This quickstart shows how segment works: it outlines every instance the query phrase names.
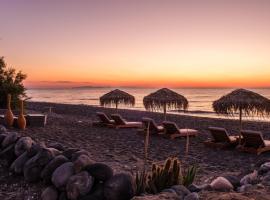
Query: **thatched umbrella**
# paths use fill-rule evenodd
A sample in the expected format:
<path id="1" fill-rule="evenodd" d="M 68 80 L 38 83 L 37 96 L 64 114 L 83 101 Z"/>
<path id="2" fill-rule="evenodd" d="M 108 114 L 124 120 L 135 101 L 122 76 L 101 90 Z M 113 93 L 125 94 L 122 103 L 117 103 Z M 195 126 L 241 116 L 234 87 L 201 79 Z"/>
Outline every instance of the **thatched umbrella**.
<path id="1" fill-rule="evenodd" d="M 115 105 L 116 110 L 117 109 L 119 104 L 121 104 L 133 106 L 135 105 L 135 97 L 129 94 L 128 93 L 118 89 L 114 89 L 116 90 L 113 90 L 108 93 L 107 93 L 100 97 L 100 102 L 101 106 L 107 106 L 111 107 Z"/>
<path id="2" fill-rule="evenodd" d="M 243 115 L 248 116 L 254 115 L 261 116 L 269 115 L 270 113 L 270 100 L 263 96 L 254 92 L 244 89 L 237 89 L 228 94 L 213 102 L 213 108 L 216 113 L 221 114 L 228 115 L 232 115 L 239 114 L 240 126 L 240 133 L 242 129 L 242 117 Z"/>
<path id="3" fill-rule="evenodd" d="M 166 119 L 166 111 L 172 109 L 182 109 L 186 110 L 188 106 L 188 100 L 183 96 L 167 88 L 162 88 L 153 93 L 149 94 L 149 95 L 144 97 L 143 101 L 144 107 L 147 109 L 145 110 L 156 111 L 163 111 L 164 113 L 164 119 Z"/>

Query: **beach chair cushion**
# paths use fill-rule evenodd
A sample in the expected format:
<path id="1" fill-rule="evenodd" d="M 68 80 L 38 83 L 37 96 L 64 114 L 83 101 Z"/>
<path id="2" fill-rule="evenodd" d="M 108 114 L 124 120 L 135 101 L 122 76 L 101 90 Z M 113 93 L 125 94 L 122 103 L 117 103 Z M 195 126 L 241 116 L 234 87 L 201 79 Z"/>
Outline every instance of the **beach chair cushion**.
<path id="1" fill-rule="evenodd" d="M 225 128 L 217 127 L 209 127 L 208 129 L 210 132 L 213 138 L 214 142 L 219 143 L 230 143 L 236 140 L 236 138 L 237 137 L 233 136 L 230 137 L 226 129 Z"/>
<path id="2" fill-rule="evenodd" d="M 148 123 L 149 125 L 149 130 L 150 134 L 154 134 L 159 133 L 164 131 L 164 127 L 162 126 L 158 126 L 153 119 L 149 118 L 143 118 L 142 121 L 144 130 L 147 130 L 148 128 Z"/>

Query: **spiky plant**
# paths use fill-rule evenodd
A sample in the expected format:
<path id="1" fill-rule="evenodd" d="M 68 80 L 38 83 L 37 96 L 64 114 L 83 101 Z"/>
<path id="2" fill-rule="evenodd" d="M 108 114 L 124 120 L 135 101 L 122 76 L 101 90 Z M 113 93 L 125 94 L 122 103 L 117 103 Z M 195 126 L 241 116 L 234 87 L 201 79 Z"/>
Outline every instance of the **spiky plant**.
<path id="1" fill-rule="evenodd" d="M 197 173 L 198 167 L 194 165 L 192 166 L 191 166 L 185 171 L 184 172 L 181 176 L 182 176 L 182 181 L 181 181 L 183 185 L 187 187 L 192 184 L 194 180 Z"/>

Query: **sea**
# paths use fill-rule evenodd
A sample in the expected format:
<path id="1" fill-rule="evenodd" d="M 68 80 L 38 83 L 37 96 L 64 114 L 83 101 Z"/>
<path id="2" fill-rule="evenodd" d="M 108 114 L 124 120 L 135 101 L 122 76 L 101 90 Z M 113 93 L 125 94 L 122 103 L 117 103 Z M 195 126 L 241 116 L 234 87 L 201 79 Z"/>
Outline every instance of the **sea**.
<path id="1" fill-rule="evenodd" d="M 31 99 L 31 101 L 42 102 L 48 102 L 70 104 L 80 104 L 89 105 L 100 106 L 99 97 L 115 88 L 107 87 L 109 88 L 97 88 L 91 87 L 87 88 L 82 88 L 56 89 L 28 89 L 27 94 Z M 176 114 L 181 114 L 199 116 L 210 117 L 226 117 L 224 116 L 216 115 L 212 108 L 212 103 L 224 95 L 230 92 L 235 89 L 229 88 L 175 88 L 174 91 L 185 96 L 189 102 L 188 112 L 178 112 L 174 110 L 169 112 Z M 122 105 L 118 108 L 141 110 L 145 110 L 143 103 L 143 97 L 157 90 L 158 88 L 126 88 L 118 88 L 135 96 L 136 102 L 134 107 L 127 107 Z M 249 89 L 258 93 L 270 99 L 270 88 L 257 88 L 253 89 Z M 259 118 L 255 117 L 257 120 L 268 121 L 268 118 Z M 235 118 L 235 116 L 225 116 L 228 118 Z M 253 119 L 254 116 L 250 117 L 246 117 L 246 119 Z"/>

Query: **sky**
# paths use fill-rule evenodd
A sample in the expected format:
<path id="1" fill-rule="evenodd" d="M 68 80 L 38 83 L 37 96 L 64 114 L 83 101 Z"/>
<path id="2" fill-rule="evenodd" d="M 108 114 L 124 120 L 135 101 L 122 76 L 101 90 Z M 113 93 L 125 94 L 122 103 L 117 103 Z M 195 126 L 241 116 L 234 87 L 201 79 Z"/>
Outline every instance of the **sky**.
<path id="1" fill-rule="evenodd" d="M 0 56 L 4 56 L 8 65 L 26 73 L 28 77 L 25 83 L 27 87 L 68 87 L 89 85 L 96 86 L 176 87 L 270 87 L 270 0 L 264 0 L 105 0 L 0 0 Z"/>

